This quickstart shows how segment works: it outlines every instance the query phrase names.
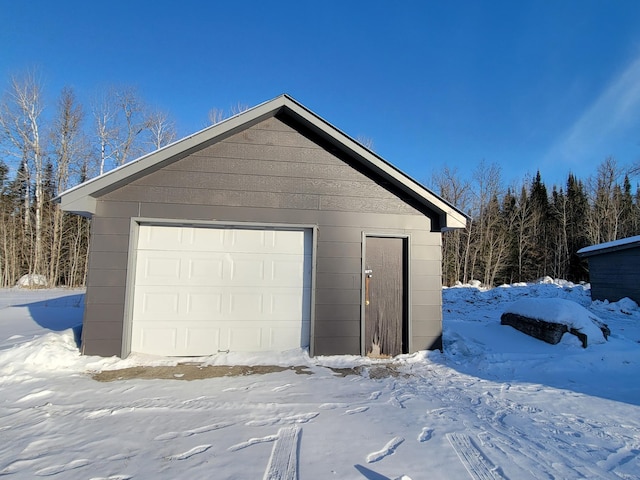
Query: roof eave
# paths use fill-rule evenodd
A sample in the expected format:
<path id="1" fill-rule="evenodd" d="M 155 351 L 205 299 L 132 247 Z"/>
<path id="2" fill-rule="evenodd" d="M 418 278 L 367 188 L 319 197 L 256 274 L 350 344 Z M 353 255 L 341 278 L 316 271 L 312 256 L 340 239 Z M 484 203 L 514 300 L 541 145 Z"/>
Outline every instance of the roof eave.
<path id="1" fill-rule="evenodd" d="M 91 218 L 96 212 L 96 207 L 97 203 L 96 198 L 89 196 L 68 196 L 63 197 L 59 196 L 55 200 L 59 202 L 60 208 L 64 211 Z"/>
<path id="2" fill-rule="evenodd" d="M 595 249 L 584 251 L 578 250 L 577 255 L 581 258 L 587 258 L 592 256 L 605 254 L 635 248 L 640 248 L 640 242 L 634 242 L 630 243 L 619 245 L 603 248 Z"/>

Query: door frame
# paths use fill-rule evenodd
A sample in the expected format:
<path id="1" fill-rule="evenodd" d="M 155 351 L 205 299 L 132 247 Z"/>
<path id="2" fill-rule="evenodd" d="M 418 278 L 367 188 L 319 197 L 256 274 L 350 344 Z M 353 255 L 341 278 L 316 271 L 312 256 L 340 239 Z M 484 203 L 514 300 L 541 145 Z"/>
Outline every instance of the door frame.
<path id="1" fill-rule="evenodd" d="M 130 217 L 129 239 L 125 293 L 123 327 L 121 349 L 121 358 L 126 358 L 131 352 L 136 267 L 137 263 L 137 251 L 140 226 L 161 226 L 178 227 L 246 229 L 297 230 L 308 230 L 311 234 L 311 275 L 309 343 L 309 355 L 313 356 L 315 330 L 315 315 L 317 240 L 318 226 L 311 224 L 296 224 L 257 222 L 241 222 L 213 220 L 209 221 L 145 217 Z"/>
<path id="2" fill-rule="evenodd" d="M 411 235 L 406 233 L 392 233 L 386 232 L 382 233 L 362 231 L 361 275 L 361 299 L 360 330 L 360 353 L 362 357 L 366 355 L 365 335 L 366 327 L 365 292 L 366 272 L 366 249 L 367 237 L 380 238 L 395 238 L 403 240 L 403 261 L 404 277 L 402 337 L 403 337 L 403 353 L 408 353 L 412 351 L 412 338 L 411 285 L 410 281 L 411 275 L 410 268 L 411 250 Z"/>

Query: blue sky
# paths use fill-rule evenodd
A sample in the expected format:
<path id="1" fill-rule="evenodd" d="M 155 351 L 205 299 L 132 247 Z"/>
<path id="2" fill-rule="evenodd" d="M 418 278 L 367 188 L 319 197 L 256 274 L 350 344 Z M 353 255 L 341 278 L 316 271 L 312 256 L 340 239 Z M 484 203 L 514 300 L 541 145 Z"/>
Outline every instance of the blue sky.
<path id="1" fill-rule="evenodd" d="M 609 154 L 625 166 L 640 161 L 640 2 L 633 0 L 607 1 L 332 1 L 174 1 L 0 0 L 0 82 L 6 82 L 10 75 L 35 67 L 40 71 L 52 103 L 63 86 L 72 85 L 85 104 L 98 88 L 115 84 L 136 86 L 145 100 L 173 115 L 181 137 L 205 127 L 208 111 L 214 107 L 227 109 L 238 102 L 252 106 L 286 92 L 349 135 L 372 138 L 376 152 L 416 179 L 427 183 L 432 172 L 446 165 L 467 176 L 481 160 L 501 166 L 505 183 L 518 182 L 539 168 L 546 184 L 563 183 L 570 171 L 586 179 Z"/>

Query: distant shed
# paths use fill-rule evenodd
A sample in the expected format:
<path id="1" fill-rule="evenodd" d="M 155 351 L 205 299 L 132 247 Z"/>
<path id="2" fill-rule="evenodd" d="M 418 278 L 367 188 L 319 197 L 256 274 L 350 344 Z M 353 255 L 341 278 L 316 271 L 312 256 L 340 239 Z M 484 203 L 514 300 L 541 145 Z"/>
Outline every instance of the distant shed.
<path id="1" fill-rule="evenodd" d="M 608 300 L 614 302 L 627 297 L 640 304 L 640 235 L 590 246 L 580 249 L 577 253 L 580 257 L 588 259 L 591 288 L 591 295 L 593 300 Z"/>

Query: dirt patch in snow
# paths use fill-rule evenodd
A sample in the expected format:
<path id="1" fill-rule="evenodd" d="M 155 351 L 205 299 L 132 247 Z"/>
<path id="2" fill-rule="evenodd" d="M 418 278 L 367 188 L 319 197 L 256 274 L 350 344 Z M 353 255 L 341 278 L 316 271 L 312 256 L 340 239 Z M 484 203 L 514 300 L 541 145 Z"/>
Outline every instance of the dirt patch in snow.
<path id="1" fill-rule="evenodd" d="M 287 367 L 270 365 L 262 366 L 216 366 L 193 363 L 185 363 L 172 366 L 141 366 L 112 370 L 108 370 L 92 373 L 92 378 L 100 382 L 108 382 L 132 379 L 158 379 L 181 380 L 195 380 L 222 377 L 229 377 L 253 375 L 261 375 L 291 370 L 298 374 L 312 375 L 313 371 L 307 366 L 295 366 Z M 344 377 L 352 375 L 367 377 L 371 379 L 379 379 L 391 377 L 408 376 L 406 373 L 402 373 L 398 370 L 398 366 L 393 364 L 384 364 L 382 365 L 370 365 L 345 368 L 331 367 L 325 367 L 332 371 L 336 376 Z"/>
<path id="2" fill-rule="evenodd" d="M 334 374 L 341 377 L 345 377 L 351 375 L 365 376 L 371 379 L 379 379 L 391 377 L 397 377 L 401 376 L 406 377 L 409 375 L 400 372 L 397 365 L 391 364 L 382 364 L 384 365 L 362 366 L 350 367 L 346 368 L 328 367 Z"/>
<path id="3" fill-rule="evenodd" d="M 308 367 L 302 366 L 283 367 L 279 366 L 218 366 L 194 364 L 180 364 L 173 366 L 139 366 L 115 370 L 106 370 L 92 374 L 92 379 L 102 382 L 107 382 L 132 379 L 159 379 L 192 380 L 231 376 L 259 375 L 280 372 L 287 370 L 292 370 L 297 374 L 312 374 Z"/>

